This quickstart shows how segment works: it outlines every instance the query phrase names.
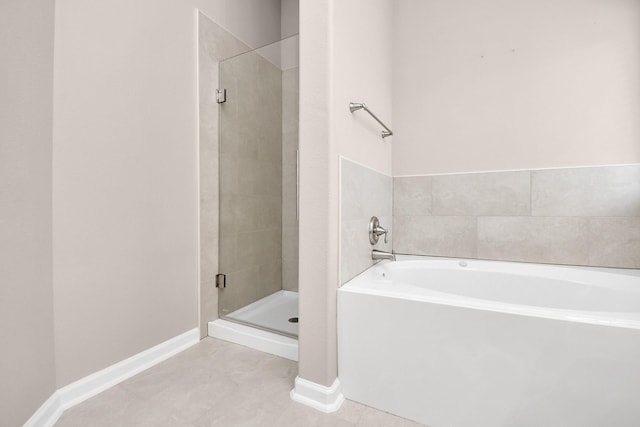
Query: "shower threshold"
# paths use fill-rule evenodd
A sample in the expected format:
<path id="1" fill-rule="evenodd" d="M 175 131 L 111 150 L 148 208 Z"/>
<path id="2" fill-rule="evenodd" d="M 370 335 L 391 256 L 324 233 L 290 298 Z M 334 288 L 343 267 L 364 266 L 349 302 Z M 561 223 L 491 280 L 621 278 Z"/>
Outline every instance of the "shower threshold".
<path id="1" fill-rule="evenodd" d="M 230 313 L 223 318 L 208 323 L 208 335 L 217 338 L 229 341 L 292 360 L 298 361 L 298 342 L 296 338 L 298 334 L 298 323 L 290 322 L 290 319 L 298 316 L 298 293 L 289 291 L 280 291 Z"/>

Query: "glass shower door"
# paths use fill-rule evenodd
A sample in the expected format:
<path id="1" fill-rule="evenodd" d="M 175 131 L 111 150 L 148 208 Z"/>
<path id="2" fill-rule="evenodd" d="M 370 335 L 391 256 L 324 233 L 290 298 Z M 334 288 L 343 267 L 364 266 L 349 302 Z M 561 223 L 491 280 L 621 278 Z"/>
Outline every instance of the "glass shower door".
<path id="1" fill-rule="evenodd" d="M 247 52 L 219 62 L 219 89 L 226 89 L 226 101 L 219 107 L 220 219 L 219 269 L 226 277 L 226 287 L 219 291 L 219 317 L 290 335 L 297 335 L 297 325 L 282 323 L 282 316 L 297 315 L 297 298 L 283 292 L 283 185 L 289 187 L 283 173 L 284 164 L 283 159 L 283 69 L 268 54 L 281 51 L 281 42 L 271 46 Z M 268 315 L 265 304 L 275 305 L 276 316 Z"/>

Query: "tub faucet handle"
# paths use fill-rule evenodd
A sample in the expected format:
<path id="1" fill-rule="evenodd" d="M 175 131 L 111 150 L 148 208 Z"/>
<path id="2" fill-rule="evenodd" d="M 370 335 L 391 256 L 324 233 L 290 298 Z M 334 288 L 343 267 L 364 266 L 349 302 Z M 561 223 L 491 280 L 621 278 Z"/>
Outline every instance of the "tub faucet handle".
<path id="1" fill-rule="evenodd" d="M 374 232 L 377 236 L 384 235 L 384 242 L 385 244 L 388 243 L 388 236 L 387 238 L 388 233 L 386 229 L 380 226 L 379 226 L 374 229 Z"/>
<path id="2" fill-rule="evenodd" d="M 388 230 L 387 230 L 381 226 L 377 217 L 373 216 L 370 221 L 369 226 L 369 238 L 371 245 L 375 245 L 379 240 L 379 236 L 384 235 L 384 242 L 388 244 Z"/>

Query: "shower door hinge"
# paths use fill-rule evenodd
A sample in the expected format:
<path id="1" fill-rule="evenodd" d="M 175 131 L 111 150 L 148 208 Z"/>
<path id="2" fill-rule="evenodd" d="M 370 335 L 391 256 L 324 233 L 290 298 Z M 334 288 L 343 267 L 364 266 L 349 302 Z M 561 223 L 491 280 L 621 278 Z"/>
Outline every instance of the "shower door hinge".
<path id="1" fill-rule="evenodd" d="M 216 283 L 216 287 L 221 289 L 226 288 L 226 275 L 224 274 L 216 274 L 216 278 L 215 283 Z"/>
<path id="2" fill-rule="evenodd" d="M 227 99 L 226 98 L 227 89 L 216 89 L 216 99 L 217 103 L 222 104 L 220 103 L 225 103 Z"/>

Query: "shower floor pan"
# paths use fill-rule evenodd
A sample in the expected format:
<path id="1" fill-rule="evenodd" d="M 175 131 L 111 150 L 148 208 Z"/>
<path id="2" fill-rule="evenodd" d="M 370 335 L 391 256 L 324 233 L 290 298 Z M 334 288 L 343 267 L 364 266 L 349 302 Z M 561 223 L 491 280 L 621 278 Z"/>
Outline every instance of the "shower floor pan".
<path id="1" fill-rule="evenodd" d="M 289 291 L 279 291 L 231 313 L 224 318 L 209 322 L 208 327 L 208 335 L 217 338 L 229 341 L 282 357 L 297 361 L 298 355 L 298 342 L 296 338 L 298 334 L 298 323 L 290 322 L 289 319 L 298 318 L 298 293 Z"/>

